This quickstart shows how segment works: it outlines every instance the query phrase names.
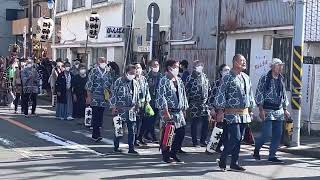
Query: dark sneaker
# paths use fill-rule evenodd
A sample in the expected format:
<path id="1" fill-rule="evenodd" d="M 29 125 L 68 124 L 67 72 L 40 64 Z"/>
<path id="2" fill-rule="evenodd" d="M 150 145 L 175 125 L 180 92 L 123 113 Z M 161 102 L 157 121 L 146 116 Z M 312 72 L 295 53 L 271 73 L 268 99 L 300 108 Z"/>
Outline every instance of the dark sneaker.
<path id="1" fill-rule="evenodd" d="M 138 154 L 138 152 L 134 150 L 129 150 L 128 153 L 131 154 Z"/>
<path id="2" fill-rule="evenodd" d="M 102 137 L 94 138 L 92 136 L 92 139 L 96 142 L 100 142 L 103 138 Z"/>
<path id="3" fill-rule="evenodd" d="M 279 158 L 273 157 L 275 158 L 269 158 L 268 161 L 272 163 L 280 164 L 284 164 L 284 161 L 277 159 Z"/>
<path id="4" fill-rule="evenodd" d="M 114 149 L 114 151 L 112 152 L 116 153 L 120 153 L 124 152 L 120 149 Z"/>
<path id="5" fill-rule="evenodd" d="M 171 157 L 176 163 L 179 163 L 184 164 L 184 161 L 183 161 L 175 155 Z"/>
<path id="6" fill-rule="evenodd" d="M 140 145 L 137 141 L 136 143 L 135 141 L 134 146 L 139 147 L 140 147 Z"/>
<path id="7" fill-rule="evenodd" d="M 226 170 L 226 163 L 221 161 L 220 159 L 217 159 L 217 163 L 219 168 L 220 168 L 221 171 L 225 172 Z"/>
<path id="8" fill-rule="evenodd" d="M 147 143 L 142 140 L 139 140 L 139 143 L 142 145 L 147 145 Z"/>
<path id="9" fill-rule="evenodd" d="M 219 153 L 223 153 L 222 152 L 220 148 L 216 148 L 215 151 L 215 152 Z"/>
<path id="10" fill-rule="evenodd" d="M 174 163 L 172 159 L 168 158 L 163 158 L 163 160 L 162 161 L 169 164 L 172 163 Z"/>
<path id="11" fill-rule="evenodd" d="M 261 160 L 261 158 L 259 154 L 259 151 L 255 150 L 254 149 L 253 158 L 256 160 Z"/>
<path id="12" fill-rule="evenodd" d="M 178 153 L 183 154 L 187 154 L 187 152 L 182 150 L 181 148 L 179 151 L 178 149 Z"/>
<path id="13" fill-rule="evenodd" d="M 246 171 L 246 169 L 241 166 L 240 166 L 236 164 L 237 165 L 230 165 L 230 169 L 231 171 L 242 172 Z"/>

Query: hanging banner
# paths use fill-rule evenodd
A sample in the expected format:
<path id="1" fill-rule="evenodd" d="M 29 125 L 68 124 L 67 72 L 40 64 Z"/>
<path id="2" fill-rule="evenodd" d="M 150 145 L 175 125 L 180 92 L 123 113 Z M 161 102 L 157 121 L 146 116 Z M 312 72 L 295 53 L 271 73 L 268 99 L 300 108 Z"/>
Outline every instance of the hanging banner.
<path id="1" fill-rule="evenodd" d="M 98 14 L 96 12 L 92 12 L 89 18 L 88 16 L 86 19 L 85 27 L 87 32 L 88 37 L 93 38 L 97 38 L 100 30 L 101 22 L 101 21 Z"/>

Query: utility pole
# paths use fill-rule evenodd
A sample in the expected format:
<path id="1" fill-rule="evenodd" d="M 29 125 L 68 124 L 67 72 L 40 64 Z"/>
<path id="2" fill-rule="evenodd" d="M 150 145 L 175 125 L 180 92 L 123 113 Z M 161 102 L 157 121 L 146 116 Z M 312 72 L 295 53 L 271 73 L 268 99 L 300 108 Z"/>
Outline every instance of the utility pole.
<path id="1" fill-rule="evenodd" d="M 32 29 L 33 25 L 33 0 L 29 0 L 29 5 L 28 20 L 28 24 L 29 32 L 28 30 L 29 34 L 28 32 L 29 37 L 28 35 L 29 39 L 28 37 L 29 41 L 29 48 L 28 46 L 29 52 L 29 57 L 32 57 L 33 47 L 33 41 L 32 43 L 33 37 L 33 27 Z"/>
<path id="2" fill-rule="evenodd" d="M 153 44 L 154 28 L 154 6 L 152 6 L 151 15 L 151 25 L 150 40 L 150 47 L 149 56 L 149 60 L 150 62 L 153 58 Z"/>
<path id="3" fill-rule="evenodd" d="M 302 88 L 302 75 L 303 55 L 303 51 L 305 24 L 306 2 L 305 0 L 295 0 L 295 12 L 294 35 L 294 41 L 292 73 L 292 97 L 291 101 L 292 111 L 292 117 L 294 125 L 292 139 L 292 146 L 296 147 L 300 146 L 300 134 L 301 110 Z"/>
<path id="4" fill-rule="evenodd" d="M 218 21 L 217 26 L 216 39 L 217 37 L 216 46 L 216 67 L 219 67 L 220 65 L 220 60 L 219 62 L 220 56 L 220 39 L 221 23 L 221 12 L 222 4 L 222 0 L 219 0 L 218 11 Z"/>

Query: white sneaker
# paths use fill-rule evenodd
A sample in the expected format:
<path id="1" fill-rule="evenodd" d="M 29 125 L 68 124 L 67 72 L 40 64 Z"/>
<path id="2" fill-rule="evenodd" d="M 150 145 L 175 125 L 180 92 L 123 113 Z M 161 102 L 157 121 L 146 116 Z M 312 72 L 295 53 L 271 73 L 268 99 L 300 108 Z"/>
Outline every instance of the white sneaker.
<path id="1" fill-rule="evenodd" d="M 67 116 L 67 120 L 74 120 L 74 117 L 73 119 L 70 115 L 68 118 Z"/>

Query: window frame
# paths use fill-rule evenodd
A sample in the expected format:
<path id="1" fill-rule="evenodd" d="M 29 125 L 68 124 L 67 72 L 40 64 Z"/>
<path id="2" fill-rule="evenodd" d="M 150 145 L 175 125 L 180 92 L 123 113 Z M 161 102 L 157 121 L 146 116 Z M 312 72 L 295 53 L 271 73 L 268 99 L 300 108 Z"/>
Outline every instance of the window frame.
<path id="1" fill-rule="evenodd" d="M 92 4 L 96 4 L 108 2 L 110 0 L 92 0 Z"/>
<path id="2" fill-rule="evenodd" d="M 68 11 L 68 0 L 60 0 L 58 1 L 57 2 L 57 13 Z M 65 6 L 62 6 L 63 5 Z"/>
<path id="3" fill-rule="evenodd" d="M 75 10 L 73 9 L 78 9 L 84 7 L 85 7 L 85 2 L 87 1 L 83 0 L 72 0 L 72 9 Z M 80 4 L 77 4 L 78 2 Z M 75 3 L 76 1 L 77 3 Z"/>

